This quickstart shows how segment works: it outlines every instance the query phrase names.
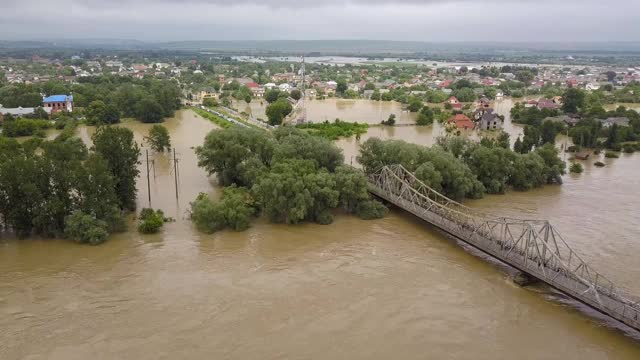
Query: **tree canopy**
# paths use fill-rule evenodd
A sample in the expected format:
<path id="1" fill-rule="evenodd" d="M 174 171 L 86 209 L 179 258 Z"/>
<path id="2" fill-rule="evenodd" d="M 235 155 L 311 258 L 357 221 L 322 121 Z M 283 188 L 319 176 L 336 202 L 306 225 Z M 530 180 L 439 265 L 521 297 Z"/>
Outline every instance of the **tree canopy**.
<path id="1" fill-rule="evenodd" d="M 4 220 L 4 226 L 22 236 L 36 234 L 49 237 L 66 236 L 80 243 L 98 244 L 106 240 L 108 233 L 124 229 L 124 225 L 117 192 L 118 179 L 111 170 L 109 163 L 102 153 L 94 150 L 89 151 L 81 140 L 64 133 L 53 141 L 35 140 L 20 144 L 12 139 L 0 137 L 0 214 Z M 100 138 L 104 148 L 114 139 Z"/>
<path id="2" fill-rule="evenodd" d="M 325 224 L 333 222 L 332 210 L 338 208 L 368 219 L 384 216 L 386 209 L 380 204 L 371 200 L 366 189 L 367 181 L 363 173 L 343 166 L 344 159 L 341 150 L 324 138 L 313 136 L 302 130 L 290 127 L 283 127 L 271 133 L 258 130 L 234 128 L 213 131 L 206 137 L 204 145 L 196 149 L 200 165 L 211 174 L 216 174 L 220 183 L 226 186 L 236 186 L 246 191 L 243 202 L 226 203 L 225 194 L 217 203 L 201 195 L 192 205 L 192 219 L 207 232 L 216 231 L 226 227 L 237 228 L 228 224 L 233 223 L 224 217 L 223 205 L 233 209 L 234 214 L 245 214 L 243 203 L 249 203 L 273 222 L 292 224 L 309 221 Z"/>
<path id="3" fill-rule="evenodd" d="M 138 168 L 140 152 L 139 148 L 133 137 L 133 132 L 127 128 L 117 127 L 99 127 L 92 138 L 94 145 L 92 150 L 101 155 L 106 161 L 109 169 L 116 183 L 115 186 L 118 203 L 121 209 L 134 210 L 136 205 L 135 202 L 137 194 L 136 183 L 136 179 L 140 173 Z"/>
<path id="4" fill-rule="evenodd" d="M 430 148 L 395 140 L 369 139 L 362 144 L 358 159 L 367 173 L 374 172 L 386 165 L 401 164 L 427 185 L 453 199 L 476 198 L 482 197 L 484 193 L 503 193 L 510 188 L 517 190 L 526 190 L 549 183 L 560 183 L 565 170 L 565 164 L 559 159 L 557 149 L 549 144 L 541 146 L 532 153 L 522 155 L 509 149 L 509 136 L 500 136 L 495 140 L 484 139 L 479 143 L 453 136 L 438 139 L 438 144 Z"/>
<path id="5" fill-rule="evenodd" d="M 169 132 L 166 127 L 158 124 L 152 126 L 147 137 L 145 137 L 145 140 L 154 151 L 158 152 L 162 152 L 167 151 L 171 149 L 171 142 Z"/>
<path id="6" fill-rule="evenodd" d="M 284 118 L 290 114 L 293 110 L 292 106 L 287 99 L 280 98 L 269 105 L 266 110 L 266 114 L 268 118 L 268 123 L 271 125 L 279 125 L 283 123 Z"/>

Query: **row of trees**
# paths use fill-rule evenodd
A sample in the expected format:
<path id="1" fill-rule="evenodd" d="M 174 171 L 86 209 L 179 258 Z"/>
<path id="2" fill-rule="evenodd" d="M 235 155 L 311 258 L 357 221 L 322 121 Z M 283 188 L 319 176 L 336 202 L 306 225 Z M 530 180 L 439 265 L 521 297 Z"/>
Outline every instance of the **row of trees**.
<path id="1" fill-rule="evenodd" d="M 526 108 L 522 103 L 516 104 L 511 110 L 511 115 L 514 122 L 527 125 L 524 131 L 524 136 L 522 140 L 518 139 L 514 145 L 516 151 L 523 153 L 529 152 L 534 147 L 548 143 L 553 144 L 557 133 L 566 131 L 566 127 L 564 123 L 556 121 L 552 122 L 548 118 L 566 113 L 581 119 L 569 131 L 569 135 L 577 146 L 593 148 L 607 148 L 619 151 L 622 143 L 636 141 L 640 138 L 640 114 L 636 111 L 621 106 L 613 111 L 606 111 L 603 106 L 606 101 L 601 92 L 587 93 L 581 89 L 569 88 L 563 94 L 563 104 L 561 109 L 539 109 L 535 107 Z M 630 126 L 620 126 L 616 124 L 609 127 L 603 127 L 601 120 L 609 118 L 627 118 Z"/>
<path id="2" fill-rule="evenodd" d="M 467 198 L 480 198 L 486 193 L 503 193 L 508 189 L 525 190 L 551 183 L 560 183 L 566 165 L 559 159 L 557 150 L 552 145 L 545 145 L 528 154 L 519 154 L 510 150 L 508 139 L 490 140 L 486 139 L 478 143 L 459 137 L 447 137 L 438 139 L 438 145 L 430 148 L 397 140 L 383 140 L 372 138 L 362 144 L 358 159 L 367 173 L 373 173 L 385 165 L 400 164 L 412 172 L 427 185 L 453 199 L 460 200 Z"/>
<path id="3" fill-rule="evenodd" d="M 88 123 L 97 125 L 117 123 L 122 118 L 135 118 L 147 123 L 154 123 L 161 122 L 164 118 L 173 116 L 176 110 L 180 108 L 182 92 L 175 81 L 166 80 L 148 79 L 139 80 L 127 77 L 121 77 L 101 76 L 103 77 L 87 78 L 90 83 L 85 82 L 73 87 L 75 105 L 86 107 L 86 115 Z"/>
<path id="4" fill-rule="evenodd" d="M 16 232 L 20 236 L 38 235 L 50 237 L 67 236 L 79 242 L 95 244 L 105 241 L 109 232 L 120 230 L 124 227 L 123 211 L 134 210 L 136 195 L 135 179 L 139 175 L 137 169 L 139 150 L 130 130 L 123 128 L 99 128 L 93 137 L 93 147 L 89 150 L 80 139 L 71 136 L 72 131 L 63 131 L 54 141 L 45 141 L 35 138 L 21 144 L 10 138 L 0 137 L 0 214 L 4 229 Z"/>
<path id="5" fill-rule="evenodd" d="M 140 79 L 124 76 L 103 75 L 103 76 L 79 78 L 79 84 L 67 84 L 56 81 L 51 81 L 36 85 L 12 84 L 0 87 L 0 103 L 5 107 L 36 107 L 42 105 L 42 94 L 74 94 L 74 106 L 81 108 L 86 108 L 86 115 L 88 123 L 96 125 L 118 123 L 121 117 L 128 118 L 136 118 L 144 122 L 161 122 L 163 118 L 173 116 L 175 111 L 180 108 L 182 92 L 177 83 L 170 80 L 161 80 L 150 78 Z"/>
<path id="6" fill-rule="evenodd" d="M 366 219 L 382 217 L 386 212 L 386 208 L 369 197 L 366 179 L 362 173 L 343 165 L 344 159 L 341 150 L 329 141 L 322 138 L 312 136 L 299 129 L 285 127 L 269 133 L 258 130 L 233 128 L 213 131 L 207 135 L 204 145 L 196 149 L 200 166 L 205 168 L 209 174 L 216 174 L 220 184 L 228 187 L 220 200 L 214 202 L 205 195 L 200 195 L 191 205 L 191 217 L 200 230 L 211 232 L 227 227 L 237 230 L 246 229 L 253 214 L 264 214 L 273 222 L 291 224 L 307 221 L 328 224 L 332 222 L 332 209 L 340 208 Z"/>
<path id="7" fill-rule="evenodd" d="M 36 134 L 44 138 L 44 130 L 53 127 L 53 124 L 49 121 L 41 118 L 25 117 L 15 118 L 10 114 L 6 114 L 3 119 L 2 124 L 2 132 L 3 136 L 10 137 L 30 136 Z M 47 116 L 46 112 L 44 115 Z"/>

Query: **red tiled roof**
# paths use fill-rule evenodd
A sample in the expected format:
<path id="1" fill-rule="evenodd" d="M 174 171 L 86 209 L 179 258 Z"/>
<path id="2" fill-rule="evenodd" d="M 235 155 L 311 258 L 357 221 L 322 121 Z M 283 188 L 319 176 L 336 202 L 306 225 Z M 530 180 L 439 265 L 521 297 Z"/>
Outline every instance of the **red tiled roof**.
<path id="1" fill-rule="evenodd" d="M 460 129 L 473 129 L 475 126 L 475 124 L 470 118 L 463 114 L 457 114 L 448 119 L 449 124 L 450 123 L 455 123 L 456 127 Z"/>

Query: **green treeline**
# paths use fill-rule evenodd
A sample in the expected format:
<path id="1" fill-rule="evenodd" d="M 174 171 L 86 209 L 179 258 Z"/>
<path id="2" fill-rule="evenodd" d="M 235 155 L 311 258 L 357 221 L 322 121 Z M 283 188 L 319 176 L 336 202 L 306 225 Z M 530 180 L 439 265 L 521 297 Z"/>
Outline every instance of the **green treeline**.
<path id="1" fill-rule="evenodd" d="M 225 228 L 240 230 L 246 229 L 249 225 L 251 217 L 257 214 L 264 214 L 272 221 L 278 223 L 293 224 L 309 221 L 328 225 L 333 219 L 331 211 L 337 207 L 366 219 L 383 217 L 387 210 L 382 204 L 371 199 L 367 191 L 367 180 L 361 172 L 343 165 L 343 152 L 328 140 L 310 135 L 299 129 L 284 127 L 270 133 L 252 129 L 232 128 L 212 131 L 206 138 L 203 146 L 197 148 L 199 166 L 203 167 L 211 174 L 216 174 L 220 184 L 226 187 L 221 198 L 215 201 L 202 194 L 191 204 L 191 218 L 199 229 L 206 232 L 211 232 Z"/>
<path id="2" fill-rule="evenodd" d="M 0 217 L 3 229 L 14 232 L 23 238 L 33 234 L 48 237 L 68 237 L 78 242 L 96 244 L 104 242 L 110 232 L 122 230 L 125 226 L 123 211 L 134 209 L 136 195 L 135 180 L 138 175 L 137 169 L 139 150 L 133 139 L 133 132 L 124 128 L 99 128 L 93 137 L 94 146 L 89 150 L 79 138 L 72 137 L 72 131 L 65 131 L 53 141 L 45 141 L 35 138 L 21 144 L 12 138 L 0 137 Z"/>
<path id="3" fill-rule="evenodd" d="M 427 185 L 453 199 L 457 200 L 481 198 L 486 193 L 500 194 L 511 188 L 518 190 L 526 190 L 552 183 L 561 183 L 561 175 L 565 173 L 565 164 L 559 159 L 557 149 L 549 144 L 537 148 L 534 152 L 526 154 L 518 154 L 508 148 L 508 142 L 484 140 L 478 143 L 459 137 L 448 137 L 438 139 L 438 146 L 426 147 L 397 140 L 382 140 L 375 138 L 369 139 L 362 144 L 358 160 L 363 167 L 366 173 L 373 173 L 385 165 L 400 164 L 413 173 Z"/>
<path id="4" fill-rule="evenodd" d="M 569 135 L 572 139 L 573 143 L 578 146 L 590 148 L 605 148 L 620 152 L 624 142 L 635 142 L 640 140 L 640 114 L 634 110 L 630 110 L 620 105 L 615 111 L 608 111 L 604 117 L 589 116 L 582 119 L 573 127 L 569 131 Z M 625 118 L 629 119 L 629 126 L 622 126 L 615 124 L 606 128 L 598 119 L 607 117 L 620 118 Z"/>
<path id="5" fill-rule="evenodd" d="M 99 114 L 92 122 L 96 124 L 105 123 L 113 123 L 116 116 L 127 118 L 133 118 L 150 123 L 161 122 L 163 118 L 173 116 L 176 110 L 180 108 L 181 91 L 175 81 L 146 78 L 141 80 L 130 77 L 108 76 L 81 78 L 81 84 L 72 86 L 75 106 L 86 107 L 90 115 Z"/>
<path id="6" fill-rule="evenodd" d="M 173 116 L 175 111 L 180 108 L 182 94 L 177 82 L 170 80 L 162 80 L 151 78 L 138 79 L 128 76 L 102 75 L 94 77 L 79 77 L 76 84 L 68 84 L 56 81 L 50 81 L 45 83 L 28 85 L 22 84 L 10 84 L 0 87 L 0 104 L 7 108 L 16 107 L 33 107 L 42 106 L 42 94 L 73 94 L 75 108 L 84 108 L 87 112 L 87 122 L 92 125 L 117 123 L 120 118 L 135 118 L 145 122 L 160 122 L 163 118 Z"/>
<path id="7" fill-rule="evenodd" d="M 556 118 L 564 114 L 569 114 L 579 119 L 572 127 L 568 129 L 568 133 L 576 147 L 597 148 L 605 148 L 620 151 L 626 144 L 627 148 L 632 145 L 624 143 L 637 142 L 640 138 L 640 114 L 636 111 L 620 106 L 615 110 L 607 111 L 603 105 L 607 103 L 608 99 L 602 92 L 598 91 L 588 93 L 580 89 L 570 88 L 563 93 L 563 104 L 561 109 L 539 109 L 535 107 L 527 107 L 521 103 L 517 103 L 510 111 L 513 122 L 526 125 L 523 139 L 517 139 L 514 147 L 517 152 L 526 153 L 536 146 L 548 143 L 553 144 L 557 134 L 567 132 L 567 126 Z M 614 124 L 610 126 L 603 126 L 603 120 L 611 118 L 628 118 L 628 126 Z M 550 119 L 555 117 L 554 122 Z"/>

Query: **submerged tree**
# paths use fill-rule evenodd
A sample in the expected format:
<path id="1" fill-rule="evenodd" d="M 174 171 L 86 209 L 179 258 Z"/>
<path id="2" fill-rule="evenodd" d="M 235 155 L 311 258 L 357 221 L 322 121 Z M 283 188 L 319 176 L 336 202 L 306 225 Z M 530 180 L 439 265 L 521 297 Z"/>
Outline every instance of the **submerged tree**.
<path id="1" fill-rule="evenodd" d="M 224 188 L 222 198 L 217 201 L 212 201 L 207 194 L 200 193 L 194 202 L 191 203 L 190 215 L 191 219 L 196 225 L 199 231 L 210 233 L 228 228 L 237 231 L 241 231 L 247 229 L 250 225 L 250 219 L 255 213 L 253 206 L 253 201 L 246 189 L 233 186 Z"/>
<path id="2" fill-rule="evenodd" d="M 291 104 L 288 100 L 283 98 L 279 98 L 279 99 L 269 105 L 266 110 L 266 116 L 268 117 L 268 121 L 270 125 L 278 125 L 282 124 L 283 120 L 291 113 L 293 109 Z"/>
<path id="3" fill-rule="evenodd" d="M 159 232 L 165 222 L 164 212 L 160 209 L 156 210 L 149 208 L 144 208 L 140 213 L 139 217 L 138 230 L 140 233 L 147 234 L 151 234 Z"/>
<path id="4" fill-rule="evenodd" d="M 382 203 L 371 203 L 367 188 L 367 181 L 362 172 L 343 166 L 344 158 L 341 151 L 329 140 L 313 136 L 302 130 L 292 127 L 283 127 L 271 133 L 257 130 L 233 128 L 213 131 L 206 137 L 205 144 L 196 150 L 200 164 L 211 174 L 217 174 L 220 183 L 229 186 L 219 201 L 212 201 L 202 194 L 192 203 L 191 218 L 201 231 L 212 232 L 228 227 L 239 230 L 244 229 L 254 211 L 259 211 L 274 222 L 292 224 L 309 221 L 327 225 L 333 221 L 333 209 L 340 208 L 368 219 L 382 217 L 386 211 Z M 243 193 L 235 197 L 234 193 Z"/>
<path id="5" fill-rule="evenodd" d="M 135 202 L 137 193 L 136 184 L 136 179 L 139 174 L 138 166 L 139 162 L 140 151 L 138 146 L 134 139 L 132 131 L 126 128 L 116 127 L 100 127 L 92 137 L 94 145 L 93 150 L 105 159 L 116 183 L 116 192 L 120 208 L 130 210 L 135 209 L 136 204 Z"/>
<path id="6" fill-rule="evenodd" d="M 144 138 L 145 140 L 154 151 L 158 152 L 162 152 L 167 151 L 171 149 L 171 144 L 169 132 L 165 126 L 159 125 L 153 125 L 149 132 L 148 136 Z"/>
<path id="7" fill-rule="evenodd" d="M 107 238 L 109 234 L 107 230 L 108 226 L 106 222 L 98 219 L 94 216 L 86 214 L 81 211 L 75 211 L 66 218 L 66 224 L 65 233 L 67 237 L 79 243 L 87 243 L 93 245 L 97 245 L 103 243 Z"/>

